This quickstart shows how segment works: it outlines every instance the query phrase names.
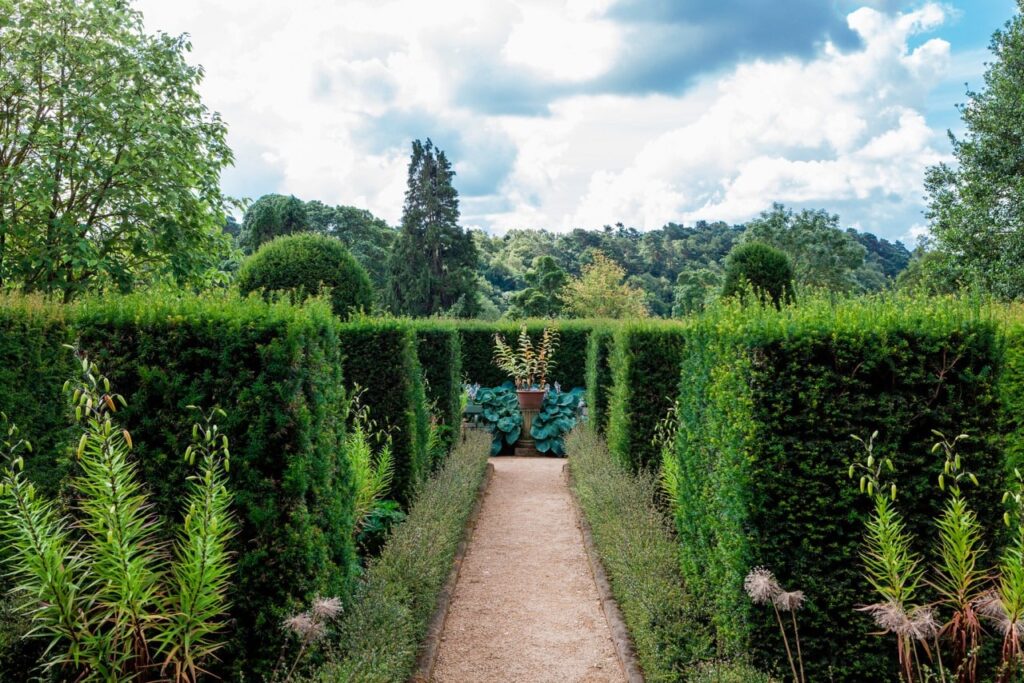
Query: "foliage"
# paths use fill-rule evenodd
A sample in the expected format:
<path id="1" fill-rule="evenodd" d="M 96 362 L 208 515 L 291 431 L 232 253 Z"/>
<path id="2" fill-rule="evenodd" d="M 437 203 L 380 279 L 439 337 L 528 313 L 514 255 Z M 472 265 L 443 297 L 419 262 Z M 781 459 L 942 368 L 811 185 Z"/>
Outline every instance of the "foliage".
<path id="1" fill-rule="evenodd" d="M 121 421 L 134 437 L 136 458 L 156 513 L 169 518 L 179 509 L 187 467 L 171 454 L 185 451 L 190 425 L 179 416 L 188 405 L 230 405 L 233 411 L 219 424 L 233 446 L 229 482 L 240 527 L 232 548 L 238 557 L 229 595 L 232 604 L 230 642 L 214 672 L 222 677 L 256 677 L 268 674 L 281 639 L 280 622 L 316 595 L 345 595 L 355 566 L 350 472 L 343 450 L 345 396 L 343 390 L 339 325 L 326 305 L 312 301 L 303 309 L 229 297 L 176 297 L 151 292 L 144 296 L 89 298 L 67 312 L 71 335 L 88 348 L 133 402 L 121 412 Z"/>
<path id="2" fill-rule="evenodd" d="M 310 227 L 310 221 L 304 203 L 294 196 L 285 196 L 278 194 L 268 194 L 260 197 L 246 211 L 239 236 L 239 244 L 248 255 L 254 253 L 264 244 L 276 238 L 308 231 Z"/>
<path id="3" fill-rule="evenodd" d="M 686 679 L 687 683 L 777 683 L 775 679 L 741 662 L 712 662 L 696 668 Z"/>
<path id="4" fill-rule="evenodd" d="M 462 443 L 458 444 L 442 468 L 419 489 L 405 522 L 396 527 L 379 558 L 371 562 L 339 627 L 332 658 L 313 679 L 321 681 L 350 681 L 354 683 L 388 683 L 407 680 L 412 673 L 419 647 L 437 603 L 438 596 L 448 577 L 457 547 L 463 538 L 467 521 L 476 500 L 487 467 L 488 435 L 470 430 Z"/>
<path id="5" fill-rule="evenodd" d="M 377 502 L 366 517 L 357 537 L 357 543 L 361 558 L 376 558 L 380 553 L 394 527 L 406 519 L 406 515 L 396 501 L 384 500 Z"/>
<path id="6" fill-rule="evenodd" d="M 578 317 L 615 318 L 643 318 L 649 315 L 642 292 L 631 285 L 623 283 L 626 273 L 622 267 L 599 251 L 593 253 L 591 264 L 583 266 L 581 276 L 570 281 L 565 288 L 565 298 L 567 310 Z"/>
<path id="7" fill-rule="evenodd" d="M 187 64 L 188 37 L 145 33 L 141 14 L 121 0 L 94 0 L 82 3 L 59 0 L 5 0 L 0 3 L 0 57 L 4 78 L 0 88 L 0 215 L 0 285 L 57 294 L 68 300 L 91 288 L 128 290 L 139 284 L 169 278 L 181 283 L 203 284 L 229 252 L 229 241 L 222 231 L 225 201 L 220 188 L 220 171 L 232 162 L 224 123 L 200 101 L 201 68 Z"/>
<path id="8" fill-rule="evenodd" d="M 725 654 L 749 653 L 755 663 L 771 671 L 782 649 L 770 615 L 752 611 L 742 598 L 743 577 L 754 564 L 770 565 L 783 583 L 798 583 L 808 596 L 800 626 L 808 679 L 817 680 L 830 674 L 837 682 L 885 679 L 897 676 L 893 653 L 879 641 L 863 637 L 873 629 L 867 615 L 853 612 L 870 589 L 852 561 L 861 549 L 863 524 L 870 514 L 869 501 L 844 481 L 857 446 L 846 435 L 879 432 L 876 449 L 891 456 L 907 505 L 901 509 L 908 532 L 916 539 L 927 538 L 944 501 L 933 492 L 943 461 L 931 453 L 935 430 L 950 431 L 953 424 L 970 433 L 994 433 L 997 408 L 996 381 L 1001 352 L 996 327 L 988 316 L 970 302 L 911 299 L 892 295 L 841 302 L 810 298 L 795 308 L 721 306 L 686 327 L 679 400 L 680 430 L 677 451 L 681 473 L 676 518 L 682 547 L 681 566 L 691 588 L 711 599 L 718 651 Z M 977 476 L 995 481 L 1002 477 L 1003 463 L 993 445 L 979 438 L 962 444 Z M 998 516 L 998 498 L 987 491 L 971 500 L 983 528 L 991 529 Z M 931 560 L 932 547 L 915 543 L 912 550 Z"/>
<path id="9" fill-rule="evenodd" d="M 500 333 L 495 333 L 495 364 L 511 378 L 518 390 L 542 389 L 547 387 L 548 374 L 555 365 L 554 352 L 559 343 L 558 330 L 547 326 L 542 330 L 540 342 L 535 347 L 524 323 L 520 328 L 516 348 L 510 347 Z"/>
<path id="10" fill-rule="evenodd" d="M 345 439 L 345 455 L 349 462 L 353 483 L 353 533 L 359 534 L 367 518 L 390 490 L 394 473 L 394 463 L 390 436 L 386 430 L 378 431 L 376 423 L 370 418 L 368 406 L 362 404 L 361 398 L 365 390 L 355 386 L 351 400 L 349 421 Z"/>
<path id="11" fill-rule="evenodd" d="M 512 318 L 535 317 L 557 317 L 561 312 L 564 305 L 563 292 L 569 281 L 568 275 L 551 256 L 546 255 L 535 258 L 530 269 L 524 272 L 525 288 L 513 294 L 510 298 L 511 305 L 508 316 Z"/>
<path id="12" fill-rule="evenodd" d="M 309 223 L 309 229 L 341 240 L 356 259 L 367 271 L 370 277 L 375 291 L 381 293 L 387 290 L 387 265 L 388 257 L 397 236 L 397 231 L 367 210 L 349 206 L 338 206 L 330 207 L 316 200 L 305 203 L 305 207 Z"/>
<path id="13" fill-rule="evenodd" d="M 607 424 L 608 404 L 612 386 L 612 376 L 610 362 L 611 348 L 614 332 L 610 326 L 595 326 L 588 337 L 586 346 L 585 377 L 586 397 L 585 401 L 589 424 L 600 433 L 604 432 Z"/>
<path id="14" fill-rule="evenodd" d="M 549 389 L 545 396 L 541 409 L 532 422 L 530 434 L 535 441 L 537 450 L 541 453 L 550 453 L 560 456 L 565 455 L 564 438 L 576 425 L 578 412 L 585 391 L 580 387 L 567 391 L 562 391 L 557 386 L 553 389 Z"/>
<path id="15" fill-rule="evenodd" d="M 727 258 L 722 293 L 724 297 L 738 296 L 742 300 L 750 289 L 761 305 L 765 305 L 769 302 L 777 308 L 786 303 L 792 303 L 794 299 L 794 291 L 793 286 L 794 272 L 788 258 L 782 251 L 764 243 L 754 242 L 745 242 L 734 248 Z"/>
<path id="16" fill-rule="evenodd" d="M 339 330 L 340 353 L 344 356 L 343 371 L 346 387 L 366 387 L 364 398 L 370 416 L 379 427 L 391 435 L 394 463 L 394 476 L 389 496 L 404 505 L 409 501 L 413 488 L 427 475 L 430 465 L 427 447 L 429 419 L 422 369 L 417 358 L 415 333 L 412 328 L 399 322 L 386 320 L 360 319 L 342 325 Z"/>
<path id="17" fill-rule="evenodd" d="M 445 154 L 428 139 L 425 144 L 415 139 L 412 148 L 401 228 L 388 260 L 388 287 L 386 302 L 392 312 L 417 316 L 445 313 L 457 309 L 458 317 L 472 317 L 478 309 L 476 286 L 477 250 L 472 237 L 458 226 L 459 214 L 458 194 L 451 183 L 455 174 Z"/>
<path id="18" fill-rule="evenodd" d="M 842 292 L 856 290 L 858 286 L 858 272 L 864 265 L 866 249 L 850 234 L 839 227 L 839 217 L 822 210 L 802 210 L 798 214 L 778 203 L 747 224 L 742 241 L 766 244 L 783 252 L 791 263 L 796 286 L 802 291 L 810 288 Z M 773 292 L 778 290 L 769 288 Z"/>
<path id="19" fill-rule="evenodd" d="M 705 669 L 697 663 L 714 656 L 713 640 L 702 598 L 688 590 L 680 574 L 678 563 L 678 547 L 668 520 L 656 503 L 658 484 L 652 472 L 632 474 L 615 462 L 601 438 L 591 428 L 581 427 L 571 432 L 566 441 L 573 490 L 591 529 L 596 550 L 608 575 L 616 601 L 622 611 L 646 679 L 650 681 L 702 680 L 696 674 Z"/>
<path id="20" fill-rule="evenodd" d="M 1020 93 L 1024 86 L 1024 16 L 1018 11 L 1002 29 L 995 32 L 991 42 L 992 61 L 987 64 L 984 89 L 979 92 L 967 91 L 968 102 L 959 107 L 966 134 L 959 138 L 949 133 L 956 165 L 942 163 L 929 169 L 925 184 L 929 196 L 928 217 L 935 250 L 949 257 L 943 261 L 952 271 L 931 270 L 928 275 L 939 276 L 941 282 L 963 282 L 1004 298 L 1018 298 L 1024 295 L 1024 200 L 1022 192 L 1024 173 L 1019 162 L 1019 141 L 1024 134 L 1024 119 L 1020 115 Z M 1024 4 L 1018 0 L 1018 8 L 1024 10 Z"/>
<path id="21" fill-rule="evenodd" d="M 613 381 L 608 411 L 608 446 L 619 462 L 636 470 L 644 468 L 657 468 L 661 461 L 661 453 L 654 441 L 658 423 L 673 405 L 678 391 L 680 362 L 683 353 L 685 325 L 673 322 L 626 323 L 616 330 L 610 363 Z"/>
<path id="22" fill-rule="evenodd" d="M 264 244 L 255 254 L 244 261 L 238 274 L 237 283 L 242 296 L 258 291 L 268 298 L 277 292 L 289 292 L 297 303 L 327 288 L 334 313 L 344 319 L 357 312 L 370 309 L 373 302 L 373 294 L 368 276 L 339 240 L 325 236 L 307 233 L 280 237 Z"/>
<path id="23" fill-rule="evenodd" d="M 673 298 L 672 317 L 682 317 L 703 311 L 706 305 L 715 298 L 721 290 L 724 274 L 721 268 L 716 263 L 709 267 L 689 268 L 681 271 L 678 275 L 676 280 Z"/>
<path id="24" fill-rule="evenodd" d="M 447 451 L 460 427 L 462 418 L 462 349 L 458 330 L 452 325 L 443 321 L 417 321 L 412 325 L 415 332 L 417 355 L 423 370 L 427 399 L 433 409 L 443 447 Z"/>
<path id="25" fill-rule="evenodd" d="M 502 386 L 491 388 L 481 388 L 477 391 L 475 400 L 481 407 L 482 411 L 481 415 L 487 428 L 493 434 L 491 449 L 491 455 L 497 455 L 505 445 L 511 446 L 520 439 L 522 428 L 522 417 L 515 388 L 510 382 Z"/>
<path id="26" fill-rule="evenodd" d="M 149 517 L 149 497 L 139 481 L 138 468 L 129 454 L 134 444 L 128 432 L 112 419 L 124 400 L 88 359 L 82 357 L 80 377 L 64 385 L 82 433 L 76 452 L 77 471 L 70 484 L 76 505 L 74 520 L 62 514 L 56 500 L 40 495 L 22 472 L 24 457 L 32 449 L 5 417 L 4 466 L 0 487 L 3 496 L 0 535 L 16 550 L 11 560 L 18 598 L 33 620 L 32 634 L 49 640 L 45 667 L 66 672 L 79 680 L 145 680 L 159 677 L 179 681 L 196 681 L 215 652 L 223 646 L 227 589 L 233 567 L 227 548 L 236 528 L 229 512 L 231 497 L 226 485 L 228 442 L 211 420 L 219 414 L 214 410 L 192 431 L 194 441 L 184 453 L 190 467 L 199 459 L 199 474 L 190 477 L 184 502 L 185 516 L 169 556 L 159 541 L 160 524 Z"/>

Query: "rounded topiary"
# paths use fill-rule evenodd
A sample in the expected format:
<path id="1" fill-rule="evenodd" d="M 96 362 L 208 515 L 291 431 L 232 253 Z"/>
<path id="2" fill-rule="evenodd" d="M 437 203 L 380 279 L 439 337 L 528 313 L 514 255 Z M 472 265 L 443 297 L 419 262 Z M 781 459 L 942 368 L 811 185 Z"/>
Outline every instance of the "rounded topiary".
<path id="1" fill-rule="evenodd" d="M 324 288 L 329 288 L 332 307 L 335 313 L 344 319 L 357 310 L 367 310 L 372 306 L 373 292 L 367 272 L 354 258 L 339 239 L 312 233 L 303 233 L 276 238 L 265 244 L 241 265 L 237 282 L 242 296 L 258 291 L 268 297 L 275 292 L 292 292 L 297 302 L 317 294 Z"/>
<path id="2" fill-rule="evenodd" d="M 794 269 L 785 253 L 767 244 L 756 242 L 747 242 L 737 246 L 727 255 L 723 293 L 725 297 L 738 295 L 742 297 L 745 292 L 752 291 L 762 303 L 770 302 L 778 309 L 782 303 L 791 303 L 794 299 Z"/>

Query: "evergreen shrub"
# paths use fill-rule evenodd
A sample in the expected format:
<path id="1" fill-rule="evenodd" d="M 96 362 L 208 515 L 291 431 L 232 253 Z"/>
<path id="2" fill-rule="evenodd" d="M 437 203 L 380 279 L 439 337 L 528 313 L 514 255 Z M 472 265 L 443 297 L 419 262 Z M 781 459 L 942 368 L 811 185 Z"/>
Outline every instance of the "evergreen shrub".
<path id="1" fill-rule="evenodd" d="M 613 381 L 611 395 L 609 399 L 607 431 L 609 447 L 619 462 L 638 470 L 644 468 L 657 468 L 660 463 L 660 449 L 653 442 L 658 424 L 667 414 L 678 394 L 679 369 L 683 351 L 685 325 L 679 322 L 645 321 L 625 323 L 618 328 L 614 336 L 610 364 Z"/>
<path id="2" fill-rule="evenodd" d="M 586 352 L 585 373 L 586 402 L 589 422 L 598 432 L 603 433 L 607 427 L 608 407 L 612 384 L 610 358 L 615 329 L 609 325 L 595 325 L 588 339 Z"/>
<path id="3" fill-rule="evenodd" d="M 415 334 L 418 360 L 423 370 L 427 400 L 433 406 L 436 413 L 435 417 L 446 427 L 446 445 L 450 447 L 453 436 L 459 432 L 462 418 L 462 357 L 460 336 L 454 325 L 443 321 L 416 321 L 412 323 Z"/>
<path id="4" fill-rule="evenodd" d="M 549 383 L 559 382 L 564 389 L 581 388 L 586 386 L 586 363 L 587 341 L 594 322 L 584 320 L 546 320 L 531 319 L 523 321 L 491 323 L 475 321 L 461 321 L 457 323 L 461 338 L 463 374 L 467 381 L 489 387 L 498 386 L 510 378 L 494 364 L 494 337 L 497 332 L 504 335 L 506 339 L 514 339 L 518 336 L 521 325 L 525 323 L 532 339 L 537 343 L 545 326 L 552 326 L 559 331 L 559 345 L 553 356 L 555 365 L 549 376 Z"/>
<path id="5" fill-rule="evenodd" d="M 767 566 L 789 590 L 803 590 L 808 600 L 799 615 L 803 655 L 809 680 L 897 680 L 892 641 L 874 636 L 876 625 L 856 607 L 876 599 L 861 573 L 861 553 L 867 502 L 847 475 L 859 448 L 849 435 L 867 436 L 878 429 L 877 449 L 894 460 L 899 493 L 896 504 L 921 542 L 915 550 L 930 558 L 935 534 L 932 521 L 942 500 L 936 482 L 944 458 L 931 452 L 933 429 L 949 434 L 967 433 L 976 437 L 962 445 L 965 461 L 983 485 L 969 495 L 987 531 L 998 532 L 1004 462 L 986 437 L 997 431 L 997 384 L 1001 348 L 993 321 L 964 303 L 877 299 L 831 305 L 826 301 L 808 302 L 796 309 L 722 307 L 686 328 L 680 388 L 677 452 L 680 475 L 676 509 L 682 571 L 690 589 L 709 599 L 720 654 L 750 654 L 762 670 L 785 670 L 784 649 L 771 610 L 751 607 L 742 587 L 745 574 L 755 566 Z"/>

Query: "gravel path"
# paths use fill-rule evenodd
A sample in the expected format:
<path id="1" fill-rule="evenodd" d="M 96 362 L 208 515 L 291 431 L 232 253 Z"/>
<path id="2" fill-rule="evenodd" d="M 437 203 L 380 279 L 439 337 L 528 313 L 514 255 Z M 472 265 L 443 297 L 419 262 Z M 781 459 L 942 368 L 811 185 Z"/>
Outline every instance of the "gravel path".
<path id="1" fill-rule="evenodd" d="M 546 682 L 622 683 L 625 679 L 619 664 L 589 566 L 562 469 L 563 459 L 501 457 L 492 459 L 495 469 L 462 567 L 443 633 L 433 680 L 439 683 Z"/>

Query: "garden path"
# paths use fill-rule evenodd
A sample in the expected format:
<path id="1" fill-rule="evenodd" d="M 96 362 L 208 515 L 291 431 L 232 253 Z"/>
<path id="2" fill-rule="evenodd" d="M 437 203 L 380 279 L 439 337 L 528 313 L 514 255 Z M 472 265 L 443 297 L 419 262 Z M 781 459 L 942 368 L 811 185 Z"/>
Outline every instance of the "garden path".
<path id="1" fill-rule="evenodd" d="M 501 457 L 492 459 L 495 470 L 484 499 L 476 527 L 466 553 L 442 635 L 433 678 L 437 683 L 550 682 L 620 683 L 625 680 L 602 609 L 562 468 L 563 459 Z"/>

